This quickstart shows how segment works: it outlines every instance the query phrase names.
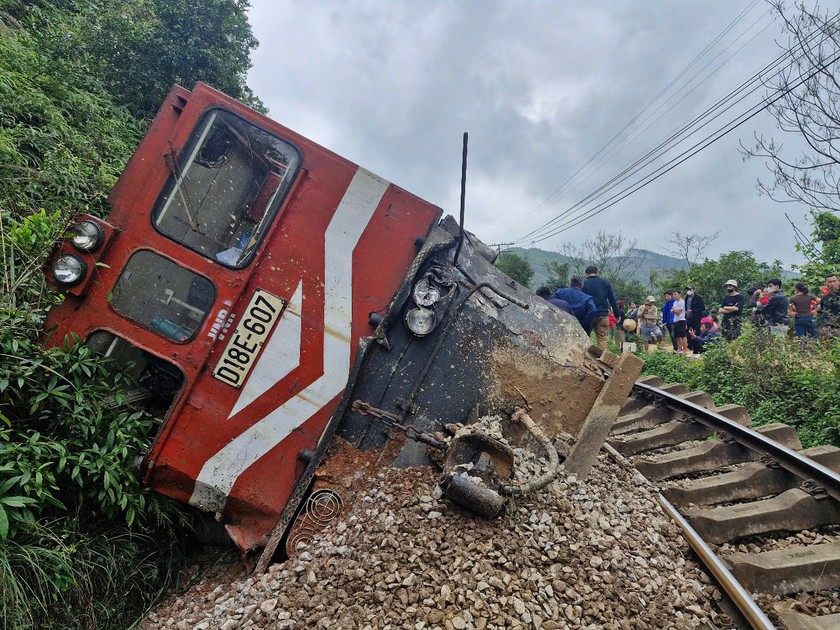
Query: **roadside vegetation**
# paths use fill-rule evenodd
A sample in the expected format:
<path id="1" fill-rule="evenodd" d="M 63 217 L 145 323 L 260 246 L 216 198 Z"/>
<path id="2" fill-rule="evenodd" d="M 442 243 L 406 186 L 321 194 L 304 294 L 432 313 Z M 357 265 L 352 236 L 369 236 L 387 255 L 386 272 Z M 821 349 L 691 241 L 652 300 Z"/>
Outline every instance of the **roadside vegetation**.
<path id="1" fill-rule="evenodd" d="M 704 353 L 701 359 L 687 358 L 677 354 L 662 351 L 639 355 L 646 360 L 643 375 L 657 375 L 667 382 L 679 382 L 694 390 L 702 390 L 711 394 L 718 405 L 730 403 L 743 405 L 750 413 L 755 426 L 778 422 L 795 426 L 804 447 L 828 444 L 840 447 L 840 340 L 829 346 L 814 344 L 803 346 L 789 339 L 783 352 L 780 340 L 756 333 L 754 328 L 748 326 L 743 335 L 734 342 L 717 344 Z"/>
<path id="2" fill-rule="evenodd" d="M 136 465 L 159 427 L 159 419 L 131 407 L 117 392 L 127 376 L 69 339 L 64 347 L 45 349 L 38 343 L 47 310 L 57 298 L 46 291 L 41 267 L 53 245 L 76 213 L 108 214 L 107 196 L 171 84 L 205 81 L 257 107 L 263 107 L 243 82 L 254 45 L 243 0 L 204 0 L 178 5 L 161 0 L 73 0 L 68 2 L 0 0 L 0 351 L 0 630 L 128 628 L 177 574 L 189 520 L 180 506 L 141 487 Z"/>

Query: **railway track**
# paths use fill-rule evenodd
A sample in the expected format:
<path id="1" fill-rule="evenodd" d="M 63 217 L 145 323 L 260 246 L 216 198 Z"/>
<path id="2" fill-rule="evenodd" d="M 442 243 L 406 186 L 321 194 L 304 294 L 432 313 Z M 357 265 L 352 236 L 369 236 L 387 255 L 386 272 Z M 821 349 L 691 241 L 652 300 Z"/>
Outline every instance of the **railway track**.
<path id="1" fill-rule="evenodd" d="M 606 449 L 620 463 L 633 466 L 658 489 L 661 507 L 680 525 L 694 550 L 727 595 L 733 608 L 723 611 L 733 619 L 733 627 L 776 628 L 815 630 L 840 629 L 840 449 L 828 445 L 803 450 L 794 428 L 778 423 L 752 429 L 748 411 L 734 404 L 716 408 L 709 393 L 689 391 L 681 384 L 665 384 L 657 377 L 640 378 L 612 430 Z"/>

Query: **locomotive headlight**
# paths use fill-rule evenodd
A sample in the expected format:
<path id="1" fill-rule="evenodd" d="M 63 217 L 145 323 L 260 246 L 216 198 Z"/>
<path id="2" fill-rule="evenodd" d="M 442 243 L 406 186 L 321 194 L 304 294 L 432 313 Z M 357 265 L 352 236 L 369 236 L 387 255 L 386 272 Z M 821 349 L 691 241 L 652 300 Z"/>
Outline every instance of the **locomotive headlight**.
<path id="1" fill-rule="evenodd" d="M 93 252 L 99 249 L 102 245 L 105 239 L 105 234 L 101 226 L 95 222 L 90 220 L 84 220 L 72 227 L 71 232 L 71 240 L 74 246 L 79 250 L 85 252 Z"/>
<path id="2" fill-rule="evenodd" d="M 416 304 L 422 307 L 431 306 L 441 298 L 440 289 L 432 284 L 427 278 L 423 278 L 414 285 L 413 292 L 413 298 Z"/>
<path id="3" fill-rule="evenodd" d="M 418 307 L 409 310 L 406 314 L 405 320 L 408 327 L 416 336 L 424 336 L 430 333 L 434 328 L 436 324 L 436 317 L 434 311 L 422 307 Z"/>
<path id="4" fill-rule="evenodd" d="M 85 276 L 87 272 L 87 264 L 79 257 L 73 254 L 63 254 L 56 259 L 52 266 L 52 270 L 57 283 L 63 286 L 70 287 L 77 285 Z"/>

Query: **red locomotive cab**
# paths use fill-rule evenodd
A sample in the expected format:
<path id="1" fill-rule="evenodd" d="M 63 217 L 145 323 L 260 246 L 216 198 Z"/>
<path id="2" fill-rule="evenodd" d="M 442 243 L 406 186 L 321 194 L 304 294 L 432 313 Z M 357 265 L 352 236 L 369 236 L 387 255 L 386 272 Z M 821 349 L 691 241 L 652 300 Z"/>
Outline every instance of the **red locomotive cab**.
<path id="1" fill-rule="evenodd" d="M 60 343 L 72 332 L 100 353 L 129 365 L 151 401 L 165 408 L 163 424 L 144 461 L 144 480 L 156 490 L 215 514 L 242 550 L 255 549 L 286 507 L 306 464 L 306 454 L 316 449 L 346 385 L 360 339 L 371 334 L 370 313 L 385 311 L 417 254 L 415 242 L 437 223 L 441 210 L 216 91 L 199 83 L 192 92 L 174 87 L 110 196 L 113 209 L 106 221 L 86 216 L 51 258 L 50 281 L 68 295 L 48 316 L 49 343 Z"/>

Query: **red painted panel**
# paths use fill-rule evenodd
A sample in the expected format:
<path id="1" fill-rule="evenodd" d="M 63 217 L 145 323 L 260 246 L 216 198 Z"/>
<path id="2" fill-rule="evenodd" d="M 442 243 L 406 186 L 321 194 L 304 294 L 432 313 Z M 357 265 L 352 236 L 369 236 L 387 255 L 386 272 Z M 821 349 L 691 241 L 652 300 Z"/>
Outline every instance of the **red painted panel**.
<path id="1" fill-rule="evenodd" d="M 182 501 L 194 500 L 200 490 L 195 483 L 221 451 L 235 453 L 237 441 L 247 430 L 270 446 L 231 481 L 228 499 L 218 502 L 225 521 L 243 549 L 255 545 L 270 528 L 285 504 L 303 467 L 296 457 L 304 447 L 313 450 L 340 397 L 340 387 L 325 400 L 318 399 L 316 384 L 323 382 L 327 344 L 348 345 L 350 369 L 360 337 L 372 334 L 367 315 L 388 306 L 416 253 L 415 238 L 425 235 L 441 214 L 439 209 L 399 188 L 360 171 L 356 165 L 200 83 L 192 93 L 174 88 L 110 197 L 114 207 L 108 221 L 117 228 L 101 269 L 83 297 L 69 296 L 63 305 L 51 311 L 48 324 L 58 326 L 58 340 L 68 331 L 84 335 L 103 327 L 176 365 L 185 374 L 185 384 L 147 458 L 147 481 L 158 490 Z M 176 243 L 154 230 L 150 211 L 170 174 L 165 157 L 168 152 L 181 153 L 201 115 L 210 107 L 226 107 L 298 147 L 303 161 L 297 177 L 252 264 L 241 270 L 232 270 Z M 140 248 L 152 250 L 213 281 L 218 297 L 192 343 L 178 344 L 137 325 L 116 313 L 108 304 L 108 295 L 130 256 Z M 272 383 L 247 406 L 230 416 L 242 391 L 212 377 L 213 369 L 256 289 L 290 301 L 299 285 L 303 288 L 300 314 L 284 311 L 283 318 L 300 316 L 299 340 L 300 362 Z M 362 230 L 352 252 L 352 320 L 347 339 L 339 329 L 325 331 L 325 311 L 333 305 L 325 303 L 325 236 L 357 175 L 382 194 L 368 223 L 345 228 Z M 306 407 L 305 398 L 317 399 L 315 415 L 303 412 L 301 424 L 273 446 L 260 432 L 273 412 L 283 405 Z M 277 184 L 266 180 L 251 210 L 258 213 L 262 197 L 270 197 Z M 343 243 L 341 222 L 332 228 L 336 243 Z"/>

